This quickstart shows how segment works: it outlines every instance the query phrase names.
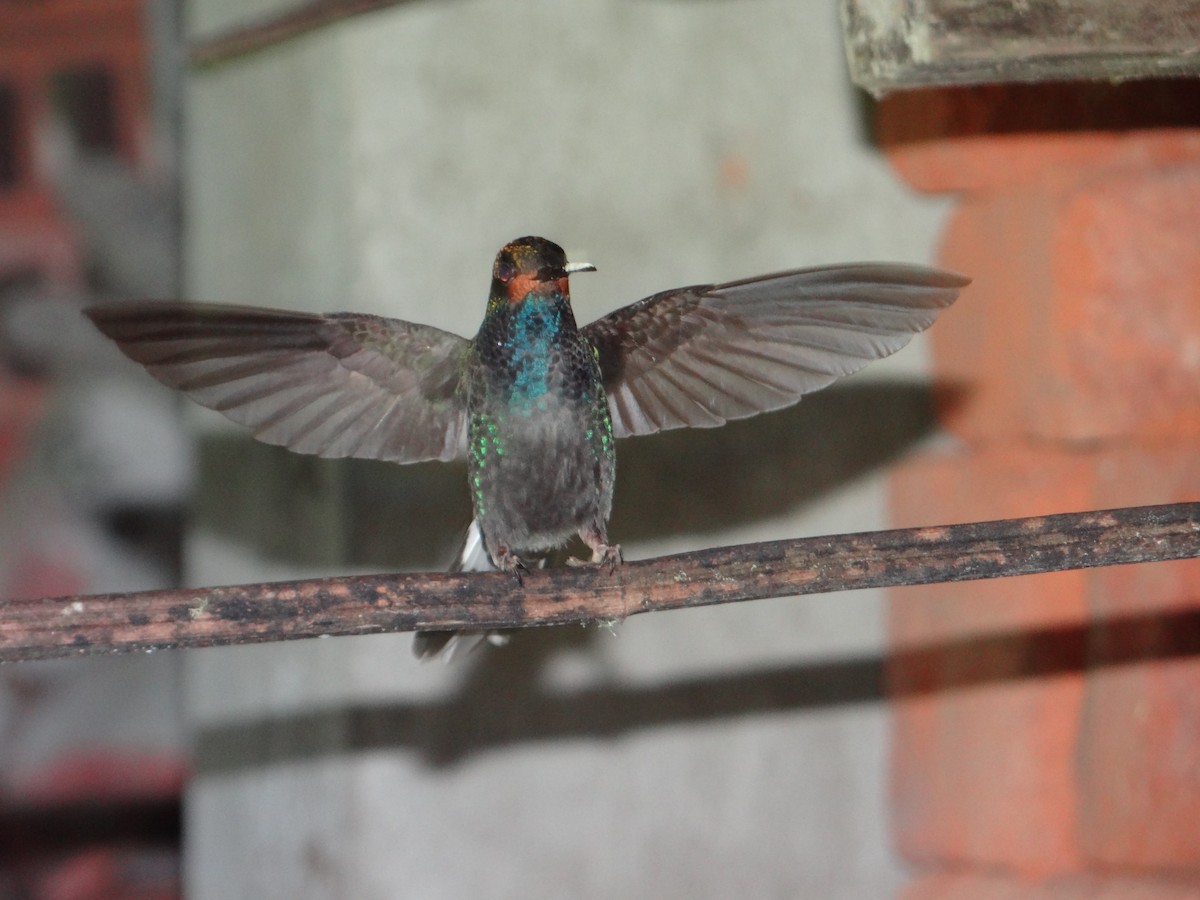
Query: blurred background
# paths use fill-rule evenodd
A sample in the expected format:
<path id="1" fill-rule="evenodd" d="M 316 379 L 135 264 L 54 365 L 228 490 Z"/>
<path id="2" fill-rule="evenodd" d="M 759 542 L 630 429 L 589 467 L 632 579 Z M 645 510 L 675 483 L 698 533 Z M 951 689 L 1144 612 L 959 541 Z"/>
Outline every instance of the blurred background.
<path id="1" fill-rule="evenodd" d="M 446 566 L 469 512 L 464 466 L 315 460 L 256 443 L 215 414 L 185 405 L 93 333 L 79 309 L 106 298 L 163 296 L 321 311 L 349 309 L 412 319 L 471 336 L 480 323 L 495 250 L 516 235 L 543 234 L 599 268 L 571 284 L 581 322 L 664 288 L 842 260 L 940 261 L 978 280 L 934 332 L 935 363 L 923 336 L 895 357 L 787 411 L 714 429 L 625 441 L 610 532 L 630 560 L 728 543 L 1095 507 L 1186 498 L 1195 475 L 1182 454 L 1170 482 L 1130 488 L 1130 471 L 1161 472 L 1163 447 L 1195 425 L 1194 291 L 1175 289 L 1195 267 L 1199 97 L 1187 81 L 1121 88 L 914 91 L 878 104 L 851 84 L 837 6 L 819 1 L 364 3 L 365 15 L 340 16 L 321 3 L 130 0 L 0 1 L 0 597 L 50 596 Z M 1096 587 L 1074 575 L 981 594 L 980 618 L 954 612 L 968 588 L 926 593 L 889 624 L 881 592 L 777 600 L 636 618 L 613 629 L 540 629 L 447 666 L 417 664 L 404 634 L 8 666 L 0 670 L 0 896 L 71 897 L 828 897 L 934 896 L 919 870 L 1013 872 L 1022 879 L 1090 872 L 1105 841 L 1081 827 L 1081 775 L 1064 762 L 1084 732 L 1043 739 L 1048 720 L 1080 723 L 1090 683 L 1080 661 Z M 1043 682 L 1020 636 L 1046 622 L 1076 628 L 1067 661 Z M 1162 330 L 1148 336 L 1097 313 L 1123 308 L 1157 272 Z M 1145 164 L 1172 170 L 1172 185 L 1080 196 L 1077 185 Z M 1148 370 L 1171 384 L 1166 405 L 1114 400 Z M 1086 455 L 1133 432 L 1152 434 L 1159 458 Z M 1187 846 L 1139 862 L 1154 878 L 1196 867 Z M 1087 281 L 1117 245 L 1136 262 Z M 1172 793 L 1190 798 L 1193 752 L 1180 762 Z M 1168 231 L 1175 240 L 1148 263 L 1138 249 Z M 1116 209 L 1140 211 L 1133 250 Z M 971 643 L 999 627 L 1012 643 Z"/>
<path id="2" fill-rule="evenodd" d="M 98 341 L 79 310 L 105 297 L 170 296 L 178 292 L 179 20 L 174 4 L 124 0 L 0 2 L 0 598 L 19 598 L 161 587 L 180 579 L 185 517 L 194 484 L 194 450 L 175 401 L 132 377 L 120 357 Z M 189 758 L 178 655 L 24 664 L 0 671 L 0 897 L 179 896 L 180 799 Z"/>

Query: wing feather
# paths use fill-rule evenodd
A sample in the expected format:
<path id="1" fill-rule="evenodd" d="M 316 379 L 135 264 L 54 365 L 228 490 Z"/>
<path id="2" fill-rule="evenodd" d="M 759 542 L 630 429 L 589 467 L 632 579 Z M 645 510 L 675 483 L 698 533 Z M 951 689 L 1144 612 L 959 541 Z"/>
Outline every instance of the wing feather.
<path id="1" fill-rule="evenodd" d="M 156 379 L 253 430 L 258 439 L 297 451 L 329 457 L 355 456 L 405 462 L 460 457 L 465 451 L 465 413 L 458 389 L 470 344 L 466 339 L 432 327 L 387 318 L 346 313 L 318 314 L 199 304 L 138 302 L 98 306 L 86 311 L 91 319 L 127 356 L 145 366 Z"/>
<path id="2" fill-rule="evenodd" d="M 685 426 L 708 427 L 792 404 L 803 396 L 900 349 L 954 301 L 969 279 L 951 272 L 900 264 L 853 264 L 790 271 L 718 285 L 693 286 L 660 293 L 609 314 L 585 327 L 583 333 L 597 350 L 617 438 Z"/>

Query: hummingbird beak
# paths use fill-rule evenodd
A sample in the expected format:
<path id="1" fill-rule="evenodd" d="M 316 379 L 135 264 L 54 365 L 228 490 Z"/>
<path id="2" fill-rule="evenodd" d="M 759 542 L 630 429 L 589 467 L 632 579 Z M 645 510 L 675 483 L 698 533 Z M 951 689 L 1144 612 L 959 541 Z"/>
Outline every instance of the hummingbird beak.
<path id="1" fill-rule="evenodd" d="M 595 266 L 589 263 L 575 262 L 568 262 L 561 266 L 546 266 L 539 270 L 534 280 L 540 282 L 555 282 L 566 278 L 573 273 L 597 271 Z"/>

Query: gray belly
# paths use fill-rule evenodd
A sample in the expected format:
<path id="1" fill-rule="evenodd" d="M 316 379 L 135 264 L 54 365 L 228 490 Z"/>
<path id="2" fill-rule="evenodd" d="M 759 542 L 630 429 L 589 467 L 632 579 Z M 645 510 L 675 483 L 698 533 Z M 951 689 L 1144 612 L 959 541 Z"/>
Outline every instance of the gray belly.
<path id="1" fill-rule="evenodd" d="M 582 528 L 605 524 L 611 509 L 614 469 L 612 441 L 603 442 L 595 423 L 581 410 L 564 416 L 561 409 L 556 416 L 517 416 L 500 423 L 497 438 L 502 444 L 504 453 L 491 455 L 483 466 L 469 467 L 476 510 L 489 551 L 495 552 L 502 545 L 515 552 L 547 550 L 562 545 Z"/>

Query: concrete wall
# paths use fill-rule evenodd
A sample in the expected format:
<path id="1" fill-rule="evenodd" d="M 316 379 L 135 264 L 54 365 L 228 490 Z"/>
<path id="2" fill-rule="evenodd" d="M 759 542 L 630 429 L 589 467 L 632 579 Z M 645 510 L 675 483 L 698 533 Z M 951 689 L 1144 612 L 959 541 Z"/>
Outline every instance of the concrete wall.
<path id="1" fill-rule="evenodd" d="M 843 259 L 930 259 L 943 208 L 899 185 L 865 134 L 863 102 L 846 81 L 834 4 L 744 0 L 701 3 L 463 2 L 401 4 L 192 75 L 188 89 L 185 160 L 187 294 L 194 299 L 387 313 L 471 334 L 479 323 L 495 249 L 517 234 L 543 233 L 599 266 L 598 274 L 572 279 L 581 321 L 673 285 Z M 187 692 L 199 766 L 188 801 L 188 889 L 191 897 L 332 897 L 885 896 L 903 877 L 888 843 L 884 781 L 887 729 L 878 658 L 883 630 L 878 596 L 868 593 L 640 617 L 609 632 L 571 629 L 518 636 L 507 650 L 483 652 L 454 667 L 416 664 L 402 635 L 201 651 L 187 655 Z M 922 393 L 901 380 L 921 373 L 919 345 L 850 387 L 811 398 L 794 410 L 712 431 L 637 439 L 623 448 L 612 534 L 631 558 L 736 541 L 875 528 L 885 524 L 880 469 L 928 426 Z M 305 470 L 318 481 L 389 483 L 398 501 L 371 514 L 371 535 L 424 539 L 412 523 L 465 517 L 466 495 L 456 477 L 365 464 Z M 273 558 L 236 539 L 210 514 L 194 532 L 189 549 L 192 583 L 228 583 L 328 571 L 296 545 Z M 233 24 L 245 5 L 196 0 L 190 31 L 199 38 Z M 401 547 L 400 562 L 438 555 Z M 406 492 L 442 478 L 445 491 Z"/>

